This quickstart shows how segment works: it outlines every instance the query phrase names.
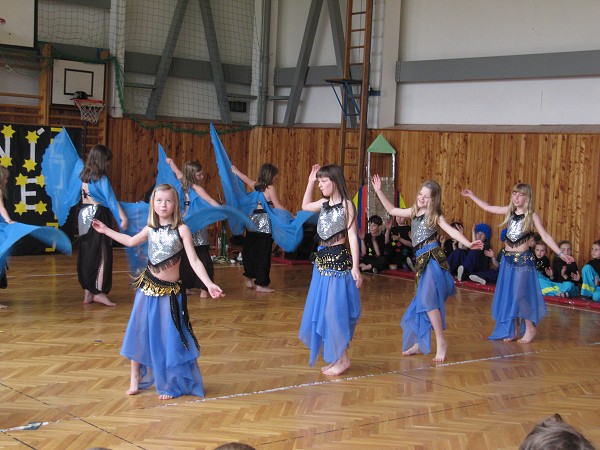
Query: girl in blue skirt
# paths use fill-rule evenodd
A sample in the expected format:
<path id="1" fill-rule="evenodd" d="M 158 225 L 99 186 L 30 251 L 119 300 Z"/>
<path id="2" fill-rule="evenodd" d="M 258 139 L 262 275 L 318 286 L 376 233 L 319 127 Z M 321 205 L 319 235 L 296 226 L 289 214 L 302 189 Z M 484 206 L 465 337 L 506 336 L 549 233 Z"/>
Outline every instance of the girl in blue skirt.
<path id="1" fill-rule="evenodd" d="M 155 383 L 161 401 L 184 395 L 204 396 L 202 377 L 198 366 L 199 346 L 193 332 L 188 314 L 186 293 L 180 280 L 180 263 L 184 250 L 192 268 L 205 285 L 213 298 L 223 296 L 221 289 L 211 281 L 204 267 L 195 252 L 190 229 L 182 221 L 178 194 L 170 184 L 161 184 L 154 189 L 151 199 L 147 226 L 133 237 L 114 231 L 96 219 L 91 224 L 97 232 L 104 234 L 126 246 L 136 246 L 148 240 L 148 266 L 133 283 L 137 288 L 134 304 L 120 353 L 131 360 L 131 374 L 130 387 L 126 394 L 135 395 L 141 390 Z"/>
<path id="2" fill-rule="evenodd" d="M 518 183 L 513 188 L 509 205 L 503 206 L 493 206 L 480 199 L 469 189 L 462 190 L 461 194 L 471 199 L 481 208 L 494 214 L 504 215 L 505 219 L 501 225 L 507 228 L 504 257 L 502 259 L 492 305 L 492 317 L 496 322 L 495 328 L 489 339 L 494 340 L 501 339 L 508 342 L 518 339 L 518 343 L 530 343 L 536 335 L 536 328 L 547 312 L 537 275 L 534 257 L 527 244 L 535 229 L 542 239 L 563 261 L 570 263 L 574 261 L 572 257 L 561 252 L 557 244 L 544 227 L 539 216 L 535 213 L 533 193 L 530 184 Z M 521 335 L 519 323 L 520 318 L 525 320 L 525 332 Z"/>
<path id="3" fill-rule="evenodd" d="M 299 333 L 299 338 L 310 350 L 309 362 L 312 367 L 320 354 L 328 364 L 321 369 L 322 373 L 329 376 L 338 376 L 350 367 L 350 360 L 347 354 L 361 311 L 359 289 L 362 283 L 362 279 L 359 267 L 359 252 L 356 222 L 356 211 L 348 192 L 341 167 L 336 165 L 319 166 L 313 165 L 303 199 L 302 210 L 319 212 L 317 231 L 320 243 L 314 264 L 313 272 Z M 317 180 L 323 198 L 313 202 L 314 185 Z"/>
<path id="4" fill-rule="evenodd" d="M 427 181 L 421 186 L 414 205 L 410 208 L 396 208 L 387 198 L 381 190 L 381 178 L 377 175 L 373 176 L 373 188 L 388 213 L 394 216 L 411 218 L 411 238 L 416 257 L 415 280 L 417 288 L 415 296 L 404 314 L 401 324 L 403 331 L 403 356 L 430 352 L 431 331 L 433 327 L 436 339 L 436 354 L 432 361 L 441 363 L 445 360 L 448 344 L 444 336 L 445 322 L 445 300 L 454 293 L 454 281 L 449 269 L 445 254 L 438 241 L 438 227 L 445 231 L 449 236 L 471 249 L 483 249 L 483 243 L 478 240 L 471 242 L 461 233 L 447 222 L 441 209 L 441 188 L 436 181 Z"/>

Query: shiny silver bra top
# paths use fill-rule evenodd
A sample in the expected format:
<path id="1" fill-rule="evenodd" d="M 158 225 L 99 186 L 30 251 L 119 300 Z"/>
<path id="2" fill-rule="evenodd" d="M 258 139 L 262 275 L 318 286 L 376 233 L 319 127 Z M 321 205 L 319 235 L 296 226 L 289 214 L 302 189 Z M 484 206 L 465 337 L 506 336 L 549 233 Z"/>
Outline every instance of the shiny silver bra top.
<path id="1" fill-rule="evenodd" d="M 326 200 L 322 205 L 317 224 L 317 231 L 319 238 L 323 241 L 327 241 L 336 235 L 346 231 L 346 216 L 343 202 L 331 206 Z"/>
<path id="2" fill-rule="evenodd" d="M 180 256 L 181 252 L 184 247 L 178 229 L 172 229 L 170 224 L 156 228 L 150 228 L 148 236 L 148 257 L 150 264 L 157 266 L 177 256 Z"/>
<path id="3" fill-rule="evenodd" d="M 422 243 L 429 241 L 437 234 L 437 227 L 427 227 L 427 216 L 424 214 L 420 216 L 416 216 L 412 219 L 411 226 L 411 240 L 414 248 L 418 247 Z"/>
<path id="4" fill-rule="evenodd" d="M 512 247 L 518 246 L 529 239 L 533 232 L 524 230 L 524 214 L 513 214 L 507 223 L 506 242 Z"/>

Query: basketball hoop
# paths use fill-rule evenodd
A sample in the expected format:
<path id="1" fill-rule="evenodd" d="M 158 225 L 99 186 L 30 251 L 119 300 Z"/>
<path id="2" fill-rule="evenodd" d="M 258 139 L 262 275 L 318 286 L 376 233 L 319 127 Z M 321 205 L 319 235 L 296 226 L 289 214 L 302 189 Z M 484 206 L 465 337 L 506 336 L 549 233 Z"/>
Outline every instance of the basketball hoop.
<path id="1" fill-rule="evenodd" d="M 96 100 L 87 98 L 89 99 L 74 99 L 74 102 L 80 111 L 82 121 L 97 124 L 100 116 L 105 106 L 105 102 L 101 100 Z"/>

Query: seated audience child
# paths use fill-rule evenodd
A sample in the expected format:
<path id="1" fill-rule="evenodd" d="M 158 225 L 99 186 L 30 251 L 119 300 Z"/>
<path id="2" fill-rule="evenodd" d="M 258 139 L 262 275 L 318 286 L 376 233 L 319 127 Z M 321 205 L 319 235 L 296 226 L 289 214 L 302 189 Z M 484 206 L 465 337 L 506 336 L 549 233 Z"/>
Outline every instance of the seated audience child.
<path id="1" fill-rule="evenodd" d="M 573 252 L 571 242 L 567 240 L 561 240 L 558 244 L 560 250 L 559 254 L 555 256 L 552 263 L 553 281 L 558 282 L 571 281 L 577 283 L 581 279 L 578 268 L 577 263 L 574 261 L 568 264 L 563 261 L 560 257 L 563 254 L 567 255 L 572 257 Z"/>
<path id="2" fill-rule="evenodd" d="M 486 256 L 485 251 L 490 250 L 491 227 L 484 223 L 479 223 L 472 228 L 472 240 L 481 240 L 485 247 L 481 250 L 477 250 L 469 249 L 465 252 L 461 253 L 454 252 L 448 259 L 451 270 L 455 264 L 459 263 L 456 269 L 456 277 L 460 282 L 471 274 L 477 275 L 480 272 L 489 270 L 490 262 L 489 256 Z M 455 253 L 458 256 L 454 257 Z"/>
<path id="3" fill-rule="evenodd" d="M 581 295 L 585 297 L 589 297 L 594 301 L 600 301 L 600 240 L 596 240 L 592 245 L 591 254 L 592 258 L 582 269 L 582 282 Z"/>
<path id="4" fill-rule="evenodd" d="M 463 250 L 467 250 L 464 246 L 454 239 L 450 238 L 450 239 L 444 234 L 440 233 L 439 239 L 440 245 L 443 249 L 447 257 L 451 255 L 454 251 L 458 249 Z M 460 234 L 464 234 L 464 228 L 461 222 L 453 221 L 450 225 L 451 227 L 456 229 L 462 233 Z"/>
<path id="5" fill-rule="evenodd" d="M 369 233 L 361 237 L 361 255 L 359 267 L 361 271 L 371 271 L 377 273 L 386 269 L 388 265 L 386 257 L 384 253 L 385 249 L 385 237 L 381 230 L 381 226 L 383 222 L 381 217 L 377 215 L 373 215 L 368 220 Z M 365 232 L 361 230 L 363 234 Z"/>
<path id="6" fill-rule="evenodd" d="M 490 249 L 485 251 L 486 256 L 490 258 L 491 264 L 492 267 L 486 271 L 482 271 L 475 275 L 469 275 L 470 280 L 478 283 L 483 285 L 488 284 L 495 284 L 498 278 L 499 270 L 500 263 L 504 254 L 504 247 L 500 249 L 500 250 L 495 257 L 492 249 Z M 505 227 L 501 232 L 500 237 L 501 242 L 505 241 L 507 230 Z"/>
<path id="7" fill-rule="evenodd" d="M 558 282 L 552 281 L 553 277 L 553 272 L 548 257 L 546 256 L 547 250 L 546 244 L 540 239 L 535 242 L 534 247 L 534 254 L 537 273 L 542 295 L 546 296 L 569 297 L 574 297 L 579 295 L 579 288 L 571 281 Z"/>
<path id="8" fill-rule="evenodd" d="M 414 264 L 412 260 L 413 254 L 413 248 L 410 234 L 411 230 L 411 226 L 407 223 L 407 219 L 404 217 L 394 216 L 395 225 L 388 228 L 388 221 L 386 221 L 386 242 L 390 242 L 387 245 L 388 259 L 390 266 L 395 265 L 398 267 L 414 271 Z"/>

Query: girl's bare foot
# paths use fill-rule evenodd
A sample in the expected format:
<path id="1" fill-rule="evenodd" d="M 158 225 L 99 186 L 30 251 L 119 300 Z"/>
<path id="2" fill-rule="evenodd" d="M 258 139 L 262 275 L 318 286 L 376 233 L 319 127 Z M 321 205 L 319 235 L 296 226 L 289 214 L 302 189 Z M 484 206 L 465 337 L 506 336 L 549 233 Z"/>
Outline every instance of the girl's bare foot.
<path id="1" fill-rule="evenodd" d="M 135 376 L 131 376 L 130 386 L 128 390 L 126 391 L 127 395 L 136 395 L 139 391 L 139 381 L 140 377 L 139 376 Z"/>
<path id="2" fill-rule="evenodd" d="M 338 376 L 347 370 L 351 366 L 350 361 L 346 356 L 345 355 L 327 369 L 322 371 L 323 374 L 329 376 Z"/>
<path id="3" fill-rule="evenodd" d="M 186 295 L 190 296 L 193 295 L 193 291 L 190 289 L 186 289 Z"/>
<path id="4" fill-rule="evenodd" d="M 270 293 L 274 292 L 274 290 L 270 288 L 262 286 L 257 285 L 256 287 L 256 291 L 258 292 L 265 293 Z"/>
<path id="5" fill-rule="evenodd" d="M 0 304 L 0 309 L 8 309 L 8 307 L 6 305 Z"/>
<path id="6" fill-rule="evenodd" d="M 209 298 L 209 295 L 207 291 L 203 290 L 201 290 L 200 293 L 200 298 Z"/>
<path id="7" fill-rule="evenodd" d="M 411 348 L 403 352 L 402 353 L 403 356 L 409 356 L 417 354 L 421 354 L 421 352 L 419 348 L 418 343 L 415 343 Z"/>
<path id="8" fill-rule="evenodd" d="M 245 286 L 250 289 L 254 288 L 254 284 L 252 279 L 249 278 L 245 278 Z"/>
<path id="9" fill-rule="evenodd" d="M 531 342 L 534 338 L 537 332 L 536 327 L 532 325 L 533 326 L 528 326 L 526 327 L 526 331 L 522 338 L 517 341 L 519 343 L 523 344 L 527 344 Z"/>
<path id="10" fill-rule="evenodd" d="M 106 295 L 107 294 L 102 293 L 101 294 L 97 294 L 93 296 L 93 301 L 99 303 L 103 304 L 107 306 L 116 306 L 116 303 L 110 301 Z"/>
<path id="11" fill-rule="evenodd" d="M 171 395 L 167 394 L 162 394 L 158 396 L 159 400 L 169 400 L 175 398 Z"/>
<path id="12" fill-rule="evenodd" d="M 503 342 L 511 342 L 516 340 L 517 338 L 516 334 L 515 336 L 509 337 L 503 339 Z"/>
<path id="13" fill-rule="evenodd" d="M 437 347 L 436 356 L 432 359 L 434 363 L 435 362 L 441 362 L 445 361 L 446 353 L 448 345 L 447 341 L 444 339 L 442 343 L 437 343 Z"/>
<path id="14" fill-rule="evenodd" d="M 89 304 L 93 302 L 93 294 L 88 290 L 84 290 L 84 293 L 83 304 Z"/>
<path id="15" fill-rule="evenodd" d="M 334 363 L 331 363 L 321 368 L 321 372 L 323 372 L 329 369 L 335 365 L 335 361 Z"/>

